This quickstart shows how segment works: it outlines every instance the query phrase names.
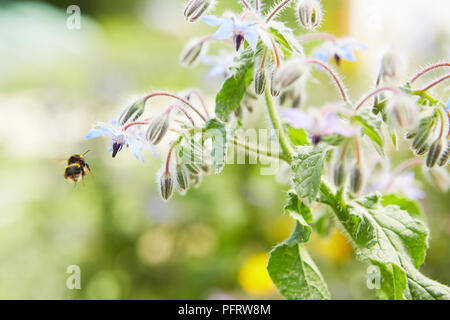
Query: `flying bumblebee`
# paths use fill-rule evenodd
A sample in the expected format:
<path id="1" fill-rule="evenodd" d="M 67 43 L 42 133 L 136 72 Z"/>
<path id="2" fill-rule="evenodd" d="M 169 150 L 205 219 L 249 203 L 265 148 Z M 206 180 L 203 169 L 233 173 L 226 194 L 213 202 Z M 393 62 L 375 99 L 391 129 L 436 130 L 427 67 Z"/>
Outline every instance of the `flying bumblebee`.
<path id="1" fill-rule="evenodd" d="M 64 178 L 72 180 L 76 184 L 81 179 L 84 185 L 84 178 L 87 174 L 87 171 L 92 174 L 91 170 L 88 164 L 85 160 L 85 156 L 89 151 L 89 150 L 82 155 L 80 154 L 74 154 L 67 160 L 67 164 L 65 168 Z"/>

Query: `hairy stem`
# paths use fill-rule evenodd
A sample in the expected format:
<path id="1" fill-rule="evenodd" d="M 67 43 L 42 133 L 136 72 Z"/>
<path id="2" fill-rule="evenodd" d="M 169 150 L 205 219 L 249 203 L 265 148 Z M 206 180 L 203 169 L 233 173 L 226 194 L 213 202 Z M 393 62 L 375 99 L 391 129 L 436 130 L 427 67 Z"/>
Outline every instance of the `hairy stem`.
<path id="1" fill-rule="evenodd" d="M 450 78 L 450 75 L 447 75 L 439 79 L 428 85 L 428 86 L 421 90 L 419 91 L 425 91 L 423 92 L 427 91 L 432 88 L 444 81 Z"/>
<path id="2" fill-rule="evenodd" d="M 242 148 L 247 151 L 250 152 L 257 154 L 257 155 L 266 157 L 270 158 L 279 159 L 284 161 L 289 162 L 289 161 L 288 157 L 284 154 L 274 153 L 272 151 L 265 149 L 261 148 L 259 145 L 255 146 L 250 145 L 238 140 L 238 139 L 234 138 L 232 141 L 235 146 Z"/>
<path id="3" fill-rule="evenodd" d="M 282 124 L 277 110 L 273 102 L 272 97 L 270 93 L 270 84 L 266 82 L 265 98 L 268 114 L 272 124 L 273 128 L 278 132 L 278 136 L 279 142 L 284 154 L 286 155 L 289 160 L 292 159 L 294 151 L 291 142 L 286 134 Z"/>
<path id="4" fill-rule="evenodd" d="M 381 92 L 386 91 L 391 91 L 395 93 L 396 94 L 401 94 L 401 92 L 398 88 L 394 87 L 380 87 L 382 88 L 378 88 L 371 92 L 361 100 L 361 101 L 357 106 L 355 109 L 355 111 L 359 110 L 363 104 L 369 100 L 372 96 L 376 95 Z"/>
<path id="5" fill-rule="evenodd" d="M 241 0 L 241 3 L 249 10 L 251 10 L 252 9 L 248 2 L 245 0 Z"/>
<path id="6" fill-rule="evenodd" d="M 310 64 L 315 64 L 320 66 L 326 70 L 330 75 L 336 83 L 341 94 L 343 101 L 347 103 L 351 103 L 342 81 L 337 74 L 331 67 L 324 63 L 318 60 L 314 59 L 309 59 L 305 61 L 305 63 Z"/>
<path id="7" fill-rule="evenodd" d="M 165 92 L 155 92 L 157 93 L 148 94 L 148 95 L 144 97 L 144 101 L 146 101 L 154 97 L 159 96 L 165 96 L 173 98 L 178 100 L 182 102 L 198 114 L 201 119 L 206 122 L 206 119 L 204 115 L 188 101 L 185 99 L 178 96 L 177 95 Z"/>
<path id="8" fill-rule="evenodd" d="M 126 131 L 129 128 L 136 125 L 147 125 L 150 123 L 147 121 L 134 121 L 136 122 L 132 122 L 128 124 L 122 128 L 122 131 Z"/>
<path id="9" fill-rule="evenodd" d="M 444 67 L 448 67 L 450 66 L 450 62 L 444 62 L 442 63 L 438 63 L 430 66 L 422 70 L 415 75 L 410 81 L 410 83 L 412 83 L 416 81 L 419 78 L 428 72 L 429 72 L 437 68 Z"/>
<path id="10" fill-rule="evenodd" d="M 277 5 L 268 16 L 266 19 L 266 23 L 270 22 L 270 21 L 284 6 L 288 4 L 291 0 L 284 0 L 284 1 Z"/>

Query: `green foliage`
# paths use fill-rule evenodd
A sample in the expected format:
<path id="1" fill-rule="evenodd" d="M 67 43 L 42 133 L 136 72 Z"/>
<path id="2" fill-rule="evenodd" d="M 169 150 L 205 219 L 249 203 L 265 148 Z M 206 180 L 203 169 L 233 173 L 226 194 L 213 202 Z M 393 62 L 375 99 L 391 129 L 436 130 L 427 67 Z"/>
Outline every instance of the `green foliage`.
<path id="1" fill-rule="evenodd" d="M 326 149 L 322 144 L 317 146 L 309 146 L 297 147 L 295 156 L 292 163 L 293 179 L 295 190 L 300 199 L 307 205 L 309 205 L 316 200 L 320 188 L 321 178 L 324 167 L 324 163 L 326 156 Z"/>
<path id="2" fill-rule="evenodd" d="M 226 121 L 231 113 L 237 108 L 238 108 L 243 98 L 247 88 L 249 87 L 253 80 L 253 68 L 254 54 L 251 48 L 246 48 L 241 54 L 234 59 L 234 62 L 230 69 L 231 76 L 225 81 L 216 97 L 216 105 L 215 112 L 217 117 L 222 121 Z"/>
<path id="3" fill-rule="evenodd" d="M 294 146 L 303 146 L 308 145 L 310 144 L 308 140 L 307 132 L 303 129 L 296 129 L 289 125 L 288 130 L 288 134 L 290 139 Z"/>
<path id="4" fill-rule="evenodd" d="M 310 210 L 300 200 L 297 196 L 294 191 L 288 191 L 288 202 L 284 209 L 284 211 L 296 220 L 295 229 L 289 238 L 272 250 L 270 256 L 267 268 L 270 276 L 282 295 L 288 299 L 315 300 L 330 299 L 330 295 L 326 284 L 319 270 L 311 258 L 307 250 L 303 244 L 309 240 L 311 232 L 311 228 L 306 222 L 312 222 L 312 215 Z"/>
<path id="5" fill-rule="evenodd" d="M 303 49 L 295 38 L 295 37 L 291 29 L 287 27 L 282 23 L 273 21 L 269 30 L 269 32 L 273 35 L 276 42 L 282 45 L 282 49 L 285 54 L 295 53 L 303 56 Z"/>
<path id="6" fill-rule="evenodd" d="M 384 206 L 393 205 L 397 205 L 402 210 L 406 211 L 412 216 L 415 218 L 424 219 L 424 216 L 421 208 L 418 202 L 416 201 L 411 200 L 403 196 L 395 194 L 387 194 L 389 195 L 384 195 L 381 199 L 381 204 Z"/>
<path id="7" fill-rule="evenodd" d="M 383 157 L 384 153 L 383 149 L 384 147 L 384 141 L 382 132 L 381 127 L 382 121 L 367 108 L 361 110 L 358 115 L 352 116 L 352 120 L 360 124 L 364 132 L 375 144 L 376 149 Z"/>
<path id="8" fill-rule="evenodd" d="M 449 288 L 424 276 L 418 269 L 425 259 L 425 253 L 428 246 L 428 230 L 424 223 L 410 215 L 407 211 L 402 210 L 398 205 L 383 205 L 379 195 L 372 195 L 347 203 L 343 199 L 342 191 L 334 196 L 328 187 L 322 183 L 320 201 L 332 208 L 340 222 L 357 246 L 357 255 L 360 259 L 376 266 L 380 269 L 381 277 L 381 287 L 378 291 L 380 297 L 386 299 L 450 299 L 450 293 Z"/>

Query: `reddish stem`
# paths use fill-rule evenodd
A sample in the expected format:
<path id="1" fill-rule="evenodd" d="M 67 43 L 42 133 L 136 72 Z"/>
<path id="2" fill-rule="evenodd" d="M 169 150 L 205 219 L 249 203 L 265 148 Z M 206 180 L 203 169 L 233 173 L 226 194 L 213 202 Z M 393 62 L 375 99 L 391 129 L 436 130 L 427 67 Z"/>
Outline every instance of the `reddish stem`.
<path id="1" fill-rule="evenodd" d="M 170 174 L 170 173 L 169 169 L 171 156 L 176 145 L 177 145 L 177 141 L 175 141 L 171 146 L 168 153 L 166 160 L 165 169 L 165 174 Z"/>
<path id="2" fill-rule="evenodd" d="M 448 67 L 450 66 L 450 62 L 444 62 L 442 63 L 438 63 L 428 67 L 424 69 L 415 75 L 410 81 L 410 83 L 416 82 L 415 81 L 426 73 L 433 70 L 437 68 L 444 67 Z"/>
<path id="3" fill-rule="evenodd" d="M 195 89 L 194 88 L 191 92 L 191 94 L 194 94 L 200 100 L 200 104 L 201 103 L 206 115 L 207 115 L 208 119 L 210 117 L 207 108 L 205 101 L 203 97 L 199 91 Z"/>
<path id="4" fill-rule="evenodd" d="M 277 13 L 280 10 L 292 0 L 285 0 L 276 7 L 274 9 L 269 15 L 266 19 L 266 23 L 270 22 L 270 21 Z"/>
<path id="5" fill-rule="evenodd" d="M 135 121 L 137 122 L 132 122 L 128 124 L 122 128 L 122 131 L 126 131 L 129 128 L 136 125 L 146 125 L 150 123 L 147 121 Z"/>
<path id="6" fill-rule="evenodd" d="M 148 95 L 144 97 L 144 101 L 146 101 L 150 99 L 151 98 L 158 96 L 166 96 L 171 97 L 178 100 L 182 102 L 188 106 L 197 113 L 200 117 L 200 118 L 206 122 L 206 119 L 202 113 L 201 114 L 197 108 L 196 108 L 189 102 L 187 100 L 180 97 L 174 94 L 169 93 L 165 92 L 157 92 Z"/>
<path id="7" fill-rule="evenodd" d="M 428 85 L 428 86 L 421 90 L 419 90 L 424 92 L 427 91 L 437 85 L 446 80 L 450 78 L 450 75 L 447 75 L 439 79 Z"/>
<path id="8" fill-rule="evenodd" d="M 357 106 L 355 110 L 356 111 L 371 97 L 381 92 L 386 91 L 391 91 L 395 93 L 396 94 L 400 94 L 401 92 L 398 88 L 394 87 L 380 87 L 382 88 L 378 88 L 371 92 L 363 99 L 361 101 Z"/>
<path id="9" fill-rule="evenodd" d="M 344 102 L 349 103 L 350 103 L 349 97 L 341 80 L 336 73 L 336 72 L 331 69 L 331 67 L 324 63 L 318 60 L 314 59 L 309 59 L 305 61 L 305 63 L 310 64 L 315 64 L 320 66 L 326 70 L 331 76 L 336 83 L 344 101 Z"/>

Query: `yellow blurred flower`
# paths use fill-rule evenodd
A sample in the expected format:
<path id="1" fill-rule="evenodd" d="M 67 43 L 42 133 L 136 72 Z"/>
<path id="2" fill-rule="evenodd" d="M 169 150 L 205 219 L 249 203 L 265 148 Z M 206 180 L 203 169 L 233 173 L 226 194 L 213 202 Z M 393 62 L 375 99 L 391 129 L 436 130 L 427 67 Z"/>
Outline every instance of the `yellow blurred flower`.
<path id="1" fill-rule="evenodd" d="M 314 234 L 313 235 L 311 243 L 312 248 L 322 256 L 336 263 L 341 263 L 347 260 L 352 253 L 352 249 L 351 245 L 344 234 L 339 230 L 335 228 L 326 238 L 322 238 Z"/>
<path id="2" fill-rule="evenodd" d="M 269 256 L 269 253 L 259 253 L 251 256 L 247 259 L 241 267 L 239 272 L 238 279 L 240 284 L 244 291 L 250 295 L 259 297 L 268 295 L 274 292 L 276 288 L 271 279 L 268 273 L 266 268 Z"/>

